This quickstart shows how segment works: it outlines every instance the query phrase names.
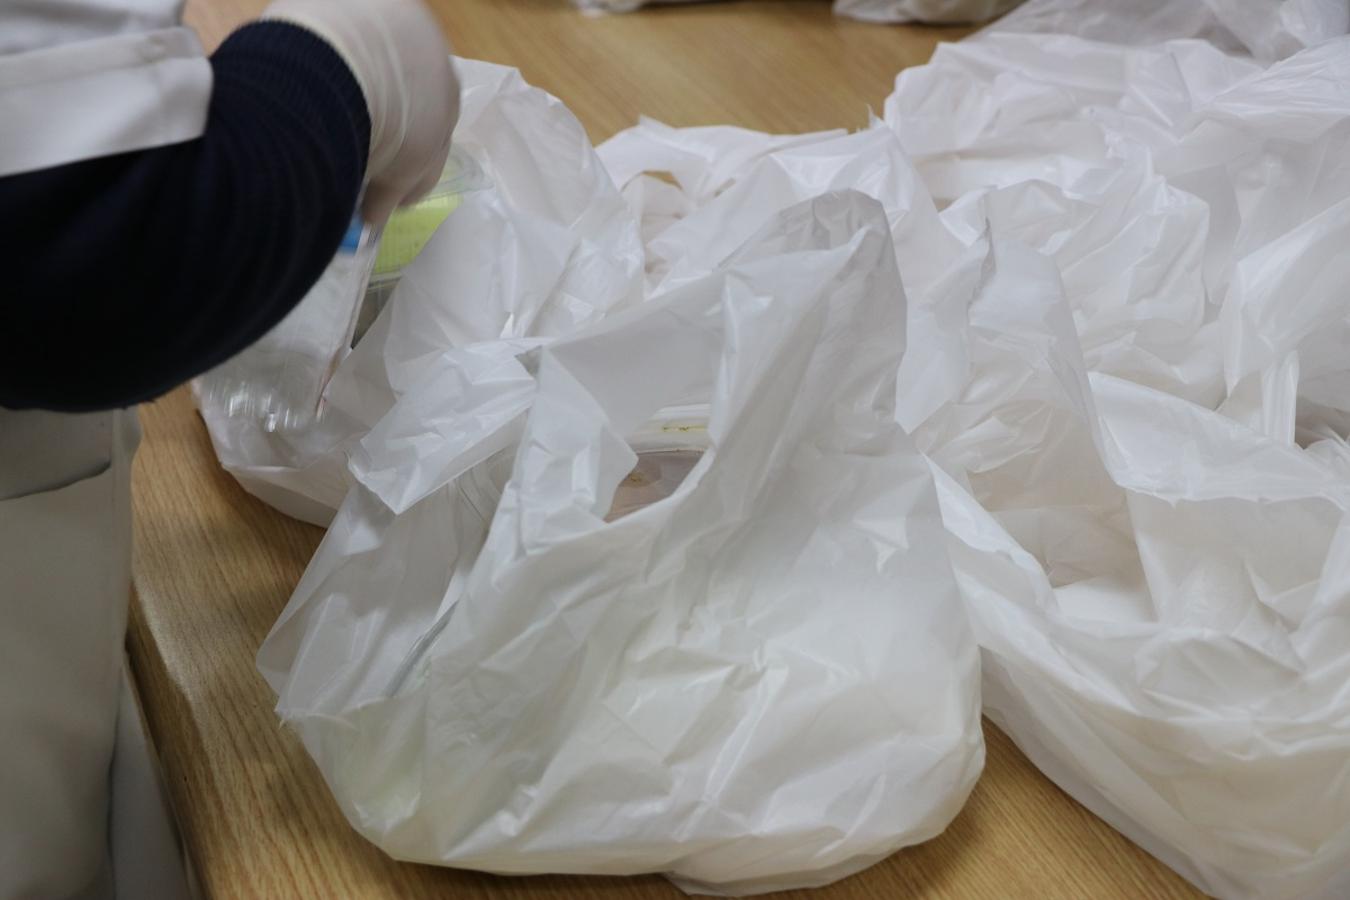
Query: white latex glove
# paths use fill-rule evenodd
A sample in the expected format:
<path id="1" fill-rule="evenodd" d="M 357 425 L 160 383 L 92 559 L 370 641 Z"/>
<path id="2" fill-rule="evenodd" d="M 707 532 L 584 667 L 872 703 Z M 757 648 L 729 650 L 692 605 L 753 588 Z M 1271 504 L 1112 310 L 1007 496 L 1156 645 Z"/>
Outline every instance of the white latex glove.
<path id="1" fill-rule="evenodd" d="M 452 132 L 459 113 L 459 85 L 449 59 L 450 51 L 438 23 L 421 0 L 278 0 L 265 11 L 262 18 L 289 22 L 310 30 L 328 42 L 345 61 L 363 90 L 371 121 L 371 139 L 363 217 L 368 223 L 383 224 L 397 207 L 418 200 L 437 184 L 447 159 Z"/>

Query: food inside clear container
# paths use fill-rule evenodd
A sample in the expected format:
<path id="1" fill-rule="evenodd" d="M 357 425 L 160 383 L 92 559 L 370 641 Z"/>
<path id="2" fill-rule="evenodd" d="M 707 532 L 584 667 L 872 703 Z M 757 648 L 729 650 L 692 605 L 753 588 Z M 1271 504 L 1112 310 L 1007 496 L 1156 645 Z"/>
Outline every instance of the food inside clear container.
<path id="1" fill-rule="evenodd" d="M 428 195 L 417 203 L 396 212 L 378 238 L 378 248 L 350 342 L 353 347 L 366 332 L 392 296 L 407 265 L 419 254 L 436 230 L 460 204 L 464 195 L 488 187 L 488 178 L 472 157 L 456 151 L 451 154 L 441 179 Z"/>

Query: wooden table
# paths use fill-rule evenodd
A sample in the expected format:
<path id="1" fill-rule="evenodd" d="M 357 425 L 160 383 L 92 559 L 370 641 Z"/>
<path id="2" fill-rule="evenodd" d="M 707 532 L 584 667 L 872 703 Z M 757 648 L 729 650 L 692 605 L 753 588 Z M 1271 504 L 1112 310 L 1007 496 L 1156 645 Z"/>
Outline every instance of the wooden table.
<path id="1" fill-rule="evenodd" d="M 319 541 L 320 530 L 287 519 L 246 495 L 219 467 L 185 390 L 144 409 L 146 436 L 136 471 L 136 589 L 129 644 L 152 735 L 163 761 L 187 848 L 207 897 L 222 900 L 389 898 L 652 898 L 681 896 L 661 878 L 610 879 L 567 877 L 509 879 L 393 862 L 350 830 L 304 750 L 273 716 L 273 697 L 253 666 L 254 655 Z M 794 132 L 865 124 L 868 107 L 879 109 L 897 69 L 925 62 L 937 40 L 960 38 L 963 30 L 873 26 L 834 20 L 825 2 L 743 2 L 660 10 L 598 20 L 583 18 L 561 0 L 438 0 L 438 13 L 461 54 L 513 65 L 568 104 L 598 141 L 646 113 L 676 125 L 728 122 L 765 130 Z M 830 888 L 796 895 L 815 900 L 925 898 L 1068 899 L 1198 897 L 1183 881 L 1081 808 L 1039 774 L 996 728 L 986 725 L 989 764 L 967 807 L 942 836 Z M 190 0 L 188 16 L 210 46 L 264 5 L 263 0 Z"/>

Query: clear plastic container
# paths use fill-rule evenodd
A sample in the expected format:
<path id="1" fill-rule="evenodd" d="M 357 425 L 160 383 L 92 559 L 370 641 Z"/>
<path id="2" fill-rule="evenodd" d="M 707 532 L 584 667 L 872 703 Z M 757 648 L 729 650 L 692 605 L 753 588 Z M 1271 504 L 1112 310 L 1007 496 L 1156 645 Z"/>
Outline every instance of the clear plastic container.
<path id="1" fill-rule="evenodd" d="M 203 413 L 255 419 L 266 432 L 300 431 L 311 427 L 321 415 L 323 393 L 339 363 L 387 302 L 405 266 L 417 255 L 437 228 L 459 204 L 463 192 L 485 188 L 488 181 L 475 161 L 456 150 L 451 155 L 440 183 L 423 201 L 396 213 L 382 231 L 372 230 L 355 217 L 334 259 L 310 291 L 286 318 L 255 344 L 197 380 L 195 387 Z"/>
<path id="2" fill-rule="evenodd" d="M 617 487 L 606 521 L 612 522 L 669 497 L 678 489 L 703 456 L 708 446 L 708 409 L 705 405 L 664 408 L 637 432 L 628 437 L 628 443 L 639 458 L 635 467 Z"/>
<path id="3" fill-rule="evenodd" d="M 464 195 L 490 187 L 490 180 L 472 158 L 456 151 L 451 154 L 441 180 L 433 190 L 418 203 L 397 212 L 390 220 L 379 239 L 379 246 L 351 340 L 352 347 L 362 337 L 391 298 L 407 265 L 419 254 L 436 230 L 461 203 Z"/>

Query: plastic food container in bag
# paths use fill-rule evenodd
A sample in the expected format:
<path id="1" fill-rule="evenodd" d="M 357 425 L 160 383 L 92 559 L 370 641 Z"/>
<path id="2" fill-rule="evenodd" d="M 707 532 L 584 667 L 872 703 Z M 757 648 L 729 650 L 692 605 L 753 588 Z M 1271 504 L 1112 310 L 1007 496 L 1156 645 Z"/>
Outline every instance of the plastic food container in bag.
<path id="1" fill-rule="evenodd" d="M 382 231 L 372 269 L 351 342 L 353 346 L 359 341 L 391 298 L 401 280 L 404 269 L 420 253 L 437 229 L 459 206 L 465 194 L 485 189 L 491 185 L 491 181 L 472 157 L 455 149 L 451 154 L 441 180 L 422 200 L 395 213 Z"/>
<path id="2" fill-rule="evenodd" d="M 606 521 L 614 521 L 671 495 L 682 483 L 702 457 L 708 446 L 707 406 L 687 406 L 662 410 L 641 430 L 628 438 L 628 443 L 637 456 L 637 462 L 632 470 L 618 486 Z"/>
<path id="3" fill-rule="evenodd" d="M 393 293 L 403 270 L 457 206 L 463 193 L 485 187 L 486 178 L 471 157 L 456 151 L 451 154 L 440 183 L 418 203 L 397 211 L 383 229 L 372 229 L 355 217 L 333 261 L 295 309 L 262 339 L 196 381 L 202 411 L 259 420 L 264 432 L 295 432 L 309 428 L 321 414 L 323 394 L 330 378 L 350 347 L 363 334 Z"/>
<path id="4" fill-rule="evenodd" d="M 205 412 L 259 420 L 264 432 L 292 431 L 308 427 L 318 416 L 323 389 L 349 343 L 376 253 L 376 236 L 356 217 L 336 257 L 302 301 L 264 337 L 196 381 L 199 402 Z"/>
<path id="5" fill-rule="evenodd" d="M 462 58 L 456 62 L 463 92 L 447 181 L 457 200 L 430 210 L 425 220 L 410 227 L 412 252 L 438 220 L 442 224 L 410 265 L 402 265 L 413 252 L 391 253 L 401 242 L 395 227 L 406 221 L 402 214 L 386 228 L 372 273 L 350 352 L 336 340 L 327 347 L 340 362 L 320 393 L 320 415 L 290 430 L 266 430 L 267 420 L 220 400 L 251 396 L 250 379 L 260 380 L 259 391 L 276 381 L 255 379 L 246 369 L 233 369 L 234 382 L 216 386 L 214 402 L 204 402 L 208 378 L 196 381 L 201 413 L 221 464 L 249 493 L 291 516 L 326 527 L 351 485 L 346 462 L 352 446 L 384 417 L 399 396 L 437 366 L 443 351 L 482 342 L 542 340 L 573 332 L 641 299 L 643 255 L 638 228 L 581 124 L 559 100 L 525 82 L 514 69 Z"/>

